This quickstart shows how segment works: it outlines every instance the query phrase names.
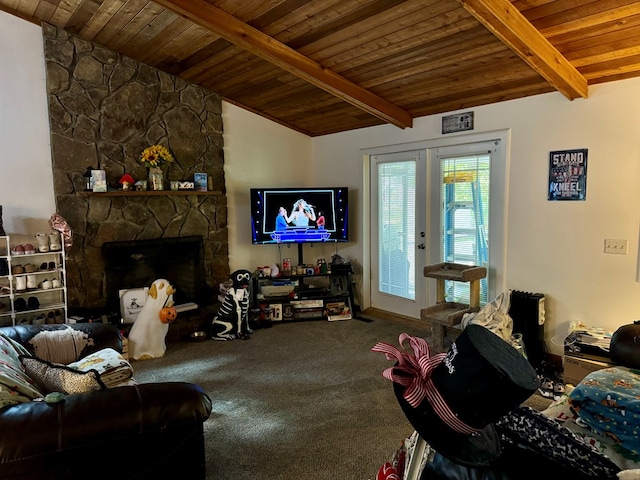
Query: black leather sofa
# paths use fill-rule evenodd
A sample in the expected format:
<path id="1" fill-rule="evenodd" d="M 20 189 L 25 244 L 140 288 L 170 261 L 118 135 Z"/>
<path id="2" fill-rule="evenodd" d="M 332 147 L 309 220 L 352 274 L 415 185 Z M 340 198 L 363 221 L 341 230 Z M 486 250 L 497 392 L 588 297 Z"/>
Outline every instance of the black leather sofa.
<path id="1" fill-rule="evenodd" d="M 198 385 L 181 382 L 125 386 L 67 396 L 62 402 L 49 404 L 37 401 L 8 406 L 0 409 L 0 478 L 7 480 L 137 479 L 179 478 L 200 479 L 206 478 L 203 424 L 211 413 L 211 400 Z M 95 323 L 71 326 L 87 332 L 94 343 L 80 352 L 79 358 L 108 347 L 122 351 L 121 335 L 115 326 Z M 31 350 L 29 340 L 41 330 L 68 328 L 64 325 L 0 327 L 0 331 Z"/>

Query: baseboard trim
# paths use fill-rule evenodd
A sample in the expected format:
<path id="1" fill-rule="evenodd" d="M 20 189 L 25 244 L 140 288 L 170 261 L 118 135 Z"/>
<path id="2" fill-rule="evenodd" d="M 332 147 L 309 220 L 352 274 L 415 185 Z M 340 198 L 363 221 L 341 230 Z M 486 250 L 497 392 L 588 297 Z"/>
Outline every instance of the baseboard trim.
<path id="1" fill-rule="evenodd" d="M 359 312 L 358 316 L 367 319 L 390 321 L 413 328 L 422 329 L 428 334 L 430 335 L 431 331 L 431 326 L 428 322 L 415 318 L 398 314 L 391 312 L 375 308 L 368 308 Z"/>

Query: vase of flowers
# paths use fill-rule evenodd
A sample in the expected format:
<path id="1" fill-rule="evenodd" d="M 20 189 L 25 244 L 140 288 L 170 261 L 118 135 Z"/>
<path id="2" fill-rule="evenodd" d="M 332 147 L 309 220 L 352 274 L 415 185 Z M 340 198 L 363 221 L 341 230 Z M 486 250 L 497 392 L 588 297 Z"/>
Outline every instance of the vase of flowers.
<path id="1" fill-rule="evenodd" d="M 148 170 L 148 182 L 150 190 L 164 190 L 164 175 L 163 166 L 173 162 L 174 160 L 172 155 L 167 148 L 161 145 L 154 145 L 146 148 L 141 154 L 140 161 Z"/>

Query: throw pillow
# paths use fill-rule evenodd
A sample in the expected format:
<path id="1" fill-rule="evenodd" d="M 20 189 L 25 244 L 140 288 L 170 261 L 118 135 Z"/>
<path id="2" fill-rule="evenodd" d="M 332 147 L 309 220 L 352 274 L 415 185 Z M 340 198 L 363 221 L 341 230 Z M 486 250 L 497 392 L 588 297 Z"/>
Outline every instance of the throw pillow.
<path id="1" fill-rule="evenodd" d="M 27 373 L 45 393 L 60 392 L 68 395 L 72 394 L 105 389 L 105 385 L 101 382 L 99 373 L 95 370 L 91 370 L 84 372 L 79 371 L 60 364 L 54 364 L 31 356 L 21 355 L 20 359 Z"/>
<path id="2" fill-rule="evenodd" d="M 133 374 L 133 369 L 130 363 L 118 352 L 111 348 L 105 348 L 68 365 L 70 367 L 82 371 L 96 370 L 99 373 L 101 381 L 109 388 L 119 385 L 131 379 Z"/>
<path id="3" fill-rule="evenodd" d="M 43 396 L 34 382 L 24 371 L 18 356 L 29 353 L 23 346 L 3 334 L 0 334 L 0 408 L 5 406 L 32 401 L 32 400 Z"/>

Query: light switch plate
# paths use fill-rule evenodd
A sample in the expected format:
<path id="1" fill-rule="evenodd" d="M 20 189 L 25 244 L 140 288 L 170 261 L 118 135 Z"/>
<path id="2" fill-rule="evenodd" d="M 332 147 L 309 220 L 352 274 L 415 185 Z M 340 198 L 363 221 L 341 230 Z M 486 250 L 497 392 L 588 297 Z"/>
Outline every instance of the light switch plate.
<path id="1" fill-rule="evenodd" d="M 613 254 L 617 254 L 626 255 L 628 248 L 628 240 L 618 239 L 605 239 L 604 253 Z"/>

